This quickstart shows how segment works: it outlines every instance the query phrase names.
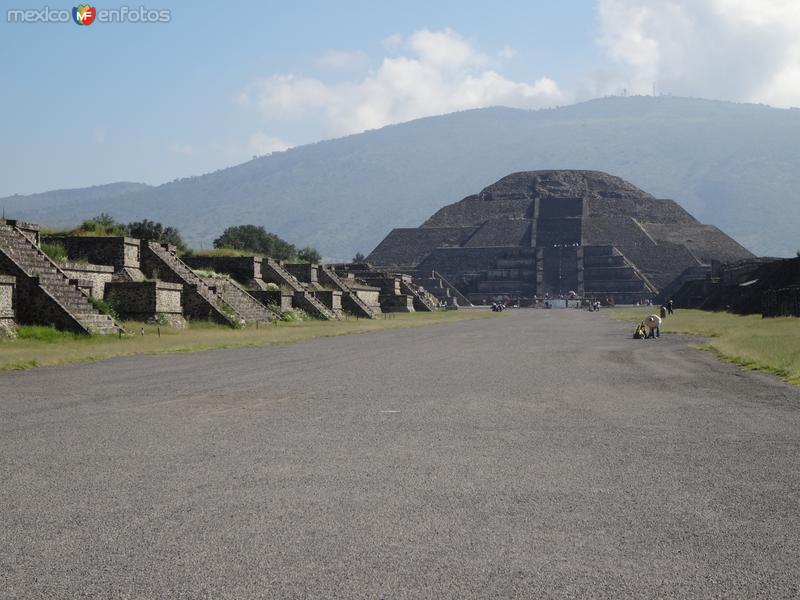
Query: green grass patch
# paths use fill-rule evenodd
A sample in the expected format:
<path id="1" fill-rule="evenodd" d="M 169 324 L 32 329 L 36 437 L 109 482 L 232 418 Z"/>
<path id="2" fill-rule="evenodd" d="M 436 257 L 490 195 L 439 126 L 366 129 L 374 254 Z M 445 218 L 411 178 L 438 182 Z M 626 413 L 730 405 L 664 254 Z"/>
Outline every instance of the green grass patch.
<path id="1" fill-rule="evenodd" d="M 244 250 L 239 250 L 231 248 L 212 248 L 210 249 L 196 250 L 192 251 L 192 256 L 205 257 L 239 257 L 244 256 L 248 257 L 253 256 L 261 256 L 261 255 L 252 251 Z"/>
<path id="2" fill-rule="evenodd" d="M 42 243 L 39 248 L 52 260 L 57 263 L 66 262 L 68 257 L 65 249 L 63 245 L 59 243 Z"/>
<path id="3" fill-rule="evenodd" d="M 87 339 L 87 336 L 65 331 L 59 330 L 52 326 L 24 325 L 17 328 L 17 340 L 6 341 L 5 344 L 10 344 L 24 340 L 48 343 L 54 343 L 68 341 L 83 341 Z"/>
<path id="4" fill-rule="evenodd" d="M 800 384 L 800 319 L 788 317 L 764 319 L 759 315 L 742 316 L 723 312 L 711 312 L 696 310 L 677 310 L 675 314 L 664 319 L 661 332 L 708 338 L 705 343 L 695 344 L 697 348 L 711 352 L 720 358 L 750 370 L 758 370 L 774 374 L 791 383 Z M 615 309 L 607 312 L 615 319 L 629 321 L 632 328 L 648 314 L 658 312 L 655 307 L 631 309 Z"/>
<path id="5" fill-rule="evenodd" d="M 19 338 L 0 341 L 0 371 L 94 361 L 119 356 L 192 352 L 223 348 L 252 347 L 276 344 L 292 343 L 308 339 L 373 332 L 390 329 L 406 328 L 491 317 L 496 315 L 488 311 L 463 309 L 455 311 L 439 311 L 432 313 L 393 314 L 371 320 L 350 318 L 339 321 L 302 320 L 272 324 L 260 323 L 257 329 L 253 323 L 240 330 L 206 321 L 190 321 L 186 330 L 138 322 L 124 322 L 123 326 L 129 333 L 123 336 L 80 335 L 58 331 L 53 328 L 24 326 L 19 328 Z"/>

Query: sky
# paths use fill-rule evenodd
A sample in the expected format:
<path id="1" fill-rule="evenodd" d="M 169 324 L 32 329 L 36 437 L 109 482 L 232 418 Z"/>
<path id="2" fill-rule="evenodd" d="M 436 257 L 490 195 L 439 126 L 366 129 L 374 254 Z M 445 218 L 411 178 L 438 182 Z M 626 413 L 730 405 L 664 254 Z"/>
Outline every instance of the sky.
<path id="1" fill-rule="evenodd" d="M 72 5 L 4 0 L 0 23 L 1 87 L 4 109 L 0 115 L 0 196 L 123 181 L 157 184 L 230 166 L 259 155 L 425 116 L 496 105 L 535 109 L 563 105 L 608 95 L 661 93 L 790 107 L 800 105 L 800 0 L 549 0 L 504 1 L 302 2 L 246 1 L 223 4 L 150 0 L 126 6 L 169 11 L 167 23 L 31 23 L 9 22 L 9 9 L 72 9 Z M 99 11 L 123 7 L 116 3 L 92 5 Z"/>

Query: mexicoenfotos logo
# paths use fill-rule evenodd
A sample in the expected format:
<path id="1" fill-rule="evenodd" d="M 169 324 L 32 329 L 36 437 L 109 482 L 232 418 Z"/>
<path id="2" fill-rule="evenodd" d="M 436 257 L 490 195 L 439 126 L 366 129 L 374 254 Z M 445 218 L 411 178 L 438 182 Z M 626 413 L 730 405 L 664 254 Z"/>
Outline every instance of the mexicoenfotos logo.
<path id="1" fill-rule="evenodd" d="M 86 26 L 90 25 L 94 22 L 96 15 L 96 8 L 83 4 L 73 8 L 72 11 L 73 20 L 79 25 Z"/>
<path id="2" fill-rule="evenodd" d="M 141 24 L 154 23 L 167 23 L 171 21 L 171 9 L 153 9 L 142 6 L 132 7 L 125 5 L 115 8 L 106 9 L 93 7 L 87 4 L 79 4 L 70 11 L 65 9 L 51 8 L 47 6 L 36 9 L 23 9 L 15 8 L 6 10 L 6 18 L 8 23 L 67 23 L 71 21 L 80 26 L 86 26 L 96 23 L 114 23 L 118 24 L 127 23 Z"/>

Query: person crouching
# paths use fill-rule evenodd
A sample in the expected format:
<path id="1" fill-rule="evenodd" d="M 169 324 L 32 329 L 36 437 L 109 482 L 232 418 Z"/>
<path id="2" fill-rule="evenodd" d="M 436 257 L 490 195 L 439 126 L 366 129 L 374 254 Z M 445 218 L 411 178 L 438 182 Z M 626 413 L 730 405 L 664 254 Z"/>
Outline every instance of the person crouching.
<path id="1" fill-rule="evenodd" d="M 660 337 L 660 328 L 662 320 L 659 316 L 655 314 L 651 314 L 646 317 L 643 322 L 649 332 L 647 337 L 651 339 Z"/>

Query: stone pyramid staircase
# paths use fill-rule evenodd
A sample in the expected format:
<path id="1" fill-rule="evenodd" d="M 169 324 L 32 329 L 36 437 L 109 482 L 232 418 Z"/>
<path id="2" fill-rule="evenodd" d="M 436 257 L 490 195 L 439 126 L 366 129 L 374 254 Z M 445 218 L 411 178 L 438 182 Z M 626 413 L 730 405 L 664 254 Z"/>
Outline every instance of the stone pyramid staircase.
<path id="1" fill-rule="evenodd" d="M 223 278 L 203 278 L 207 285 L 231 307 L 248 322 L 270 322 L 278 318 L 274 313 L 248 293 L 239 283 L 229 277 Z"/>
<path id="2" fill-rule="evenodd" d="M 415 310 L 425 312 L 431 312 L 437 310 L 438 306 L 438 302 L 423 289 L 425 288 L 420 289 L 412 283 L 407 282 L 404 278 L 400 278 L 400 288 L 402 293 L 411 296 L 413 300 Z"/>
<path id="3" fill-rule="evenodd" d="M 212 319 L 220 323 L 236 327 L 246 323 L 246 318 L 242 315 L 220 295 L 215 292 L 208 284 L 177 256 L 176 250 L 171 246 L 152 241 L 143 242 L 141 259 L 142 269 L 148 276 L 170 282 L 179 283 L 184 286 L 183 300 L 185 314 L 192 316 Z"/>
<path id="4" fill-rule="evenodd" d="M 13 225 L 13 221 L 0 221 L 0 266 L 4 266 L 17 277 L 17 285 L 27 298 L 19 304 L 18 310 L 23 321 L 47 324 L 54 323 L 60 328 L 82 333 L 95 334 L 114 334 L 124 331 L 111 317 L 101 312 L 93 306 L 88 297 L 75 285 L 71 284 L 68 276 L 28 237 Z"/>
<path id="5" fill-rule="evenodd" d="M 368 305 L 354 292 L 345 283 L 335 272 L 331 267 L 321 265 L 319 277 L 322 282 L 334 287 L 342 292 L 342 305 L 345 310 L 358 316 L 371 319 L 377 317 L 378 312 Z"/>
<path id="6" fill-rule="evenodd" d="M 262 262 L 262 277 L 266 280 L 281 286 L 289 287 L 294 292 L 294 301 L 297 306 L 315 317 L 325 320 L 334 320 L 338 318 L 335 313 L 327 308 L 324 304 L 314 297 L 313 293 L 305 288 L 302 283 L 284 268 L 278 261 L 266 257 Z"/>

